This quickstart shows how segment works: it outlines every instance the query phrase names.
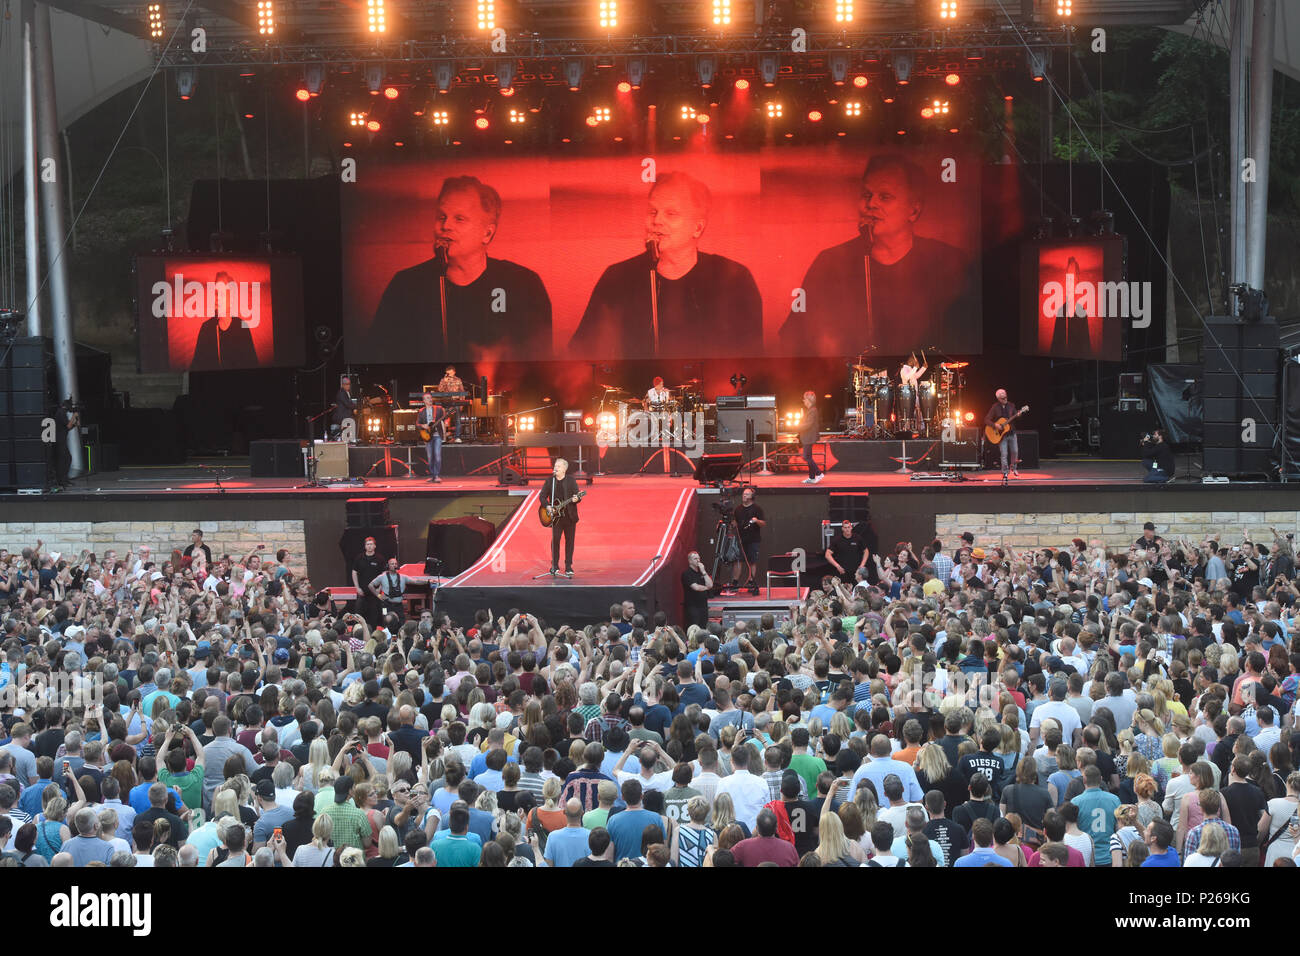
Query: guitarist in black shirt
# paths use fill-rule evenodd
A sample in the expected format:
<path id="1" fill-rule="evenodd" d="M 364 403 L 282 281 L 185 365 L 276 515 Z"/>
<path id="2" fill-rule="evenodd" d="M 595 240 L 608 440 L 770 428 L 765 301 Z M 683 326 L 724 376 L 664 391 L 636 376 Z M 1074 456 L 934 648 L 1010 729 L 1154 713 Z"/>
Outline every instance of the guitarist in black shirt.
<path id="1" fill-rule="evenodd" d="M 560 513 L 553 516 L 551 527 L 551 561 L 550 574 L 558 574 L 560 541 L 563 535 L 565 546 L 565 575 L 570 578 L 574 575 L 572 565 L 578 512 L 576 500 L 570 501 L 578 496 L 577 480 L 568 475 L 568 461 L 558 457 L 554 462 L 553 473 L 543 484 L 539 499 L 540 504 L 553 508 L 567 502 Z"/>
<path id="2" fill-rule="evenodd" d="M 985 419 L 985 425 L 1002 433 L 999 445 L 1001 467 L 1004 477 L 1008 474 L 1009 465 L 1011 477 L 1018 477 L 1018 439 L 1013 420 L 1018 414 L 1014 404 L 1008 401 L 1008 395 L 1006 389 L 998 389 L 995 394 L 996 402 L 990 407 Z M 997 427 L 1001 419 L 1006 419 L 1003 427 Z"/>

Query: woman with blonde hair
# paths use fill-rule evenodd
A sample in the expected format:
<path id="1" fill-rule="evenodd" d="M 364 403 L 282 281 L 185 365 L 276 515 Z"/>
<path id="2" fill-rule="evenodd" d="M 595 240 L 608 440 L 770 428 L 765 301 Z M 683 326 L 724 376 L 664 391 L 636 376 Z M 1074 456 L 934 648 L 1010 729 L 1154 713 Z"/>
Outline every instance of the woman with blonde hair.
<path id="1" fill-rule="evenodd" d="M 339 856 L 339 867 L 355 867 L 362 868 L 366 866 L 365 858 L 361 850 L 355 847 L 346 847 Z"/>
<path id="2" fill-rule="evenodd" d="M 1176 733 L 1168 732 L 1163 735 L 1161 742 L 1163 756 L 1151 764 L 1151 774 L 1161 790 L 1167 788 L 1169 782 L 1180 770 L 1181 766 L 1178 755 L 1181 743 Z"/>
<path id="3" fill-rule="evenodd" d="M 42 794 L 43 808 L 43 819 L 37 823 L 37 838 L 34 849 L 49 862 L 58 853 L 64 843 L 72 838 L 71 832 L 65 821 L 68 805 L 55 784 L 49 784 Z M 46 793 L 52 789 L 54 794 L 47 798 Z"/>
<path id="4" fill-rule="evenodd" d="M 858 807 L 864 832 L 859 842 L 865 851 L 871 853 L 871 832 L 876 824 L 879 807 L 876 796 L 871 788 L 866 786 L 859 786 L 852 801 Z"/>
<path id="5" fill-rule="evenodd" d="M 825 812 L 820 816 L 819 829 L 819 843 L 815 851 L 823 866 L 840 867 L 857 867 L 866 861 L 866 855 L 859 844 L 846 836 L 841 818 L 836 812 Z"/>
<path id="6" fill-rule="evenodd" d="M 686 806 L 686 819 L 674 829 L 670 850 L 670 859 L 674 865 L 689 868 L 698 868 L 703 866 L 705 857 L 712 845 L 716 842 L 718 834 L 708 823 L 709 813 L 709 804 L 701 795 L 690 798 Z"/>
<path id="7" fill-rule="evenodd" d="M 1203 825 L 1197 850 L 1186 857 L 1183 866 L 1192 867 L 1211 868 L 1221 866 L 1221 858 L 1230 848 L 1228 837 L 1224 827 L 1215 821 Z"/>
<path id="8" fill-rule="evenodd" d="M 1048 777 L 1048 789 L 1054 804 L 1058 809 L 1064 802 L 1069 783 L 1074 779 L 1083 775 L 1077 766 L 1076 757 L 1074 748 L 1067 744 L 1062 743 L 1056 749 L 1055 754 L 1058 769 Z"/>
<path id="9" fill-rule="evenodd" d="M 542 790 L 543 806 L 535 808 L 530 812 L 527 823 L 530 832 L 539 827 L 545 830 L 548 834 L 566 825 L 565 811 L 557 804 L 563 785 L 558 777 L 553 776 L 546 779 Z M 495 795 L 492 802 L 495 804 Z"/>
<path id="10" fill-rule="evenodd" d="M 392 867 L 402 848 L 395 829 L 390 825 L 385 825 L 379 832 L 376 848 L 376 854 L 368 859 L 365 865 L 369 867 Z"/>
<path id="11" fill-rule="evenodd" d="M 968 796 L 968 783 L 961 773 L 951 766 L 941 745 L 932 741 L 923 746 L 918 753 L 914 766 L 918 782 L 923 793 L 935 788 L 944 794 L 946 811 L 950 813 L 958 806 L 965 802 Z"/>
<path id="12" fill-rule="evenodd" d="M 307 867 L 328 867 L 334 864 L 334 850 L 331 844 L 333 833 L 333 821 L 331 816 L 321 813 L 313 823 L 311 841 L 298 847 L 291 861 L 285 856 L 283 838 L 276 844 L 277 854 L 282 866 Z"/>
<path id="13" fill-rule="evenodd" d="M 1114 810 L 1116 824 L 1110 840 L 1111 866 L 1118 867 L 1125 865 L 1129 850 L 1135 841 L 1141 845 L 1144 830 L 1137 828 L 1138 808 L 1133 804 L 1122 804 Z"/>
<path id="14" fill-rule="evenodd" d="M 1161 740 L 1164 734 L 1164 724 L 1152 709 L 1141 709 L 1135 716 L 1135 722 L 1134 751 L 1147 759 L 1148 763 L 1152 763 L 1164 755 Z"/>
<path id="15" fill-rule="evenodd" d="M 733 801 L 730 793 L 717 793 L 714 799 L 710 826 L 720 836 L 729 826 L 738 826 L 744 833 L 746 839 L 749 834 L 747 828 L 736 820 Z"/>
<path id="16" fill-rule="evenodd" d="M 332 762 L 329 755 L 328 741 L 321 737 L 316 737 L 311 742 L 308 752 L 308 761 L 301 767 L 297 789 L 313 792 L 319 790 L 322 785 L 320 778 L 321 772 L 329 767 Z"/>
<path id="17" fill-rule="evenodd" d="M 852 735 L 853 730 L 853 726 L 848 715 L 845 711 L 839 711 L 832 717 L 830 725 L 830 732 L 835 735 L 843 742 L 847 742 Z"/>
<path id="18" fill-rule="evenodd" d="M 713 858 L 717 850 L 730 850 L 738 843 L 747 838 L 744 826 L 735 822 L 718 831 L 716 843 L 709 847 L 705 854 L 703 867 L 713 867 Z"/>

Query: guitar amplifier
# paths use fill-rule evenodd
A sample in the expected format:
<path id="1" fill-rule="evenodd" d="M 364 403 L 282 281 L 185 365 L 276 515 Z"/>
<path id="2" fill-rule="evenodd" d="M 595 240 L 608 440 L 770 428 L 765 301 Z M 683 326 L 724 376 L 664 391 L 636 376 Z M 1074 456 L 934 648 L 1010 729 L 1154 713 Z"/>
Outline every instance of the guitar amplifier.
<path id="1" fill-rule="evenodd" d="M 317 460 L 317 478 L 349 478 L 348 447 L 348 442 L 333 442 L 315 441 L 315 456 Z"/>
<path id="2" fill-rule="evenodd" d="M 393 414 L 394 436 L 396 442 L 420 442 L 417 421 L 419 413 L 419 409 L 394 409 Z"/>

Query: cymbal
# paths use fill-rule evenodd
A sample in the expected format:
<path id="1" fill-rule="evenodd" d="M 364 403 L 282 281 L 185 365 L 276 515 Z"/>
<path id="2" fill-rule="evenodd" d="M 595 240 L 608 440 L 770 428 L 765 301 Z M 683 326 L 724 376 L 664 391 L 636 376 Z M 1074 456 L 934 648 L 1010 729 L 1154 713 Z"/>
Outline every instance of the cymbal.
<path id="1" fill-rule="evenodd" d="M 941 363 L 940 367 L 947 370 L 955 370 L 964 368 L 969 366 L 969 361 L 960 361 L 958 362 L 949 362 Z"/>
<path id="2" fill-rule="evenodd" d="M 608 385 L 601 383 L 597 383 L 599 388 L 603 389 L 607 392 L 623 392 L 627 390 L 619 386 Z"/>
<path id="3" fill-rule="evenodd" d="M 872 366 L 861 364 L 855 364 L 850 367 L 854 370 L 859 371 L 870 372 L 874 373 L 884 371 Z"/>

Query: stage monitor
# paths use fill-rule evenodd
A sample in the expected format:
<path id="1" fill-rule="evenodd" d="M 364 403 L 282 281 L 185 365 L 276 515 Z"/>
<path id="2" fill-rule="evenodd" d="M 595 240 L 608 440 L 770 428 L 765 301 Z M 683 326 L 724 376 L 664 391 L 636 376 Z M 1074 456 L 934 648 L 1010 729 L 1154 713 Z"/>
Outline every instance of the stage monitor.
<path id="1" fill-rule="evenodd" d="M 545 360 L 711 359 L 772 356 L 903 356 L 922 349 L 974 354 L 982 349 L 980 254 L 980 162 L 926 150 L 867 150 L 834 145 L 660 156 L 475 156 L 390 164 L 342 190 L 344 332 L 350 361 L 380 363 L 493 362 Z"/>
<path id="2" fill-rule="evenodd" d="M 299 365 L 304 361 L 302 270 L 297 256 L 184 255 L 141 255 L 135 260 L 141 372 L 164 372 L 237 370 Z"/>
<path id="3" fill-rule="evenodd" d="M 1127 322 L 1150 323 L 1152 304 L 1150 283 L 1125 282 L 1126 239 L 1120 236 L 1029 241 L 1022 247 L 1021 264 L 1022 313 L 1021 318 L 1021 353 L 1027 355 L 1108 361 L 1122 360 L 1123 327 Z"/>

